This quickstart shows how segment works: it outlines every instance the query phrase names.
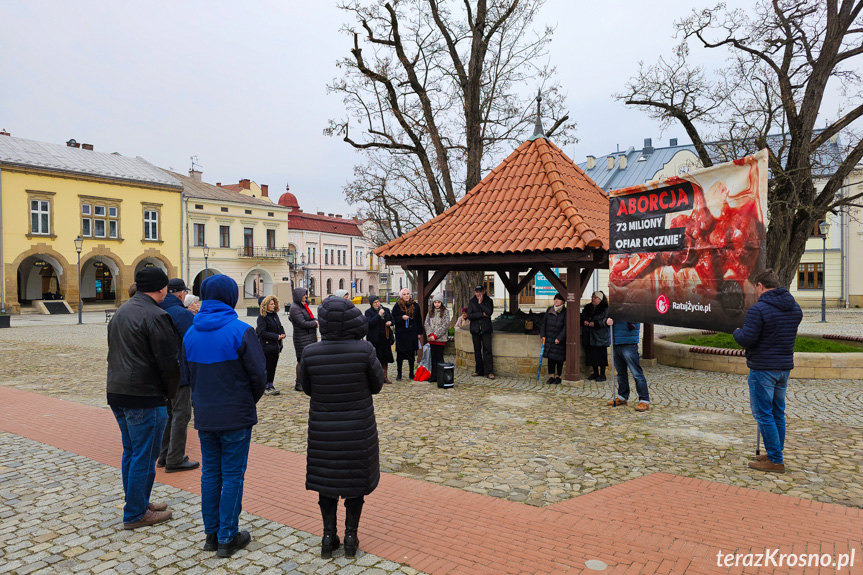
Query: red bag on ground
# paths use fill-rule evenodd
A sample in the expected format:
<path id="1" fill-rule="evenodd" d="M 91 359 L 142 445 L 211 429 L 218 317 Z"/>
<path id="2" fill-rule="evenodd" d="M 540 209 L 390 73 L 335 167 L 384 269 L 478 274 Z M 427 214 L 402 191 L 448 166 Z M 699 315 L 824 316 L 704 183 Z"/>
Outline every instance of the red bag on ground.
<path id="1" fill-rule="evenodd" d="M 415 373 L 414 381 L 427 381 L 430 379 L 431 375 L 428 369 L 423 366 L 419 366 Z"/>

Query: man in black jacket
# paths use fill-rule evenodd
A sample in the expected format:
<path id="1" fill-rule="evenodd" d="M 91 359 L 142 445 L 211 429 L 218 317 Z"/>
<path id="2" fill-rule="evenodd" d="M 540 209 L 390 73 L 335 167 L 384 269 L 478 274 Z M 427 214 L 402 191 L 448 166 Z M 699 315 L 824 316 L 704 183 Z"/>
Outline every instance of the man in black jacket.
<path id="1" fill-rule="evenodd" d="M 117 310 L 108 328 L 107 402 L 115 416 L 121 431 L 123 448 L 122 475 L 125 497 L 123 516 L 124 528 L 131 529 L 160 523 L 171 518 L 172 514 L 164 503 L 150 503 L 150 496 L 155 476 L 155 465 L 167 419 L 166 401 L 175 396 L 180 381 L 180 369 L 178 361 L 178 344 L 171 317 L 158 306 L 166 298 L 168 278 L 158 267 L 145 267 L 135 275 L 136 294 Z"/>
<path id="2" fill-rule="evenodd" d="M 156 467 L 165 467 L 165 472 L 170 473 L 198 469 L 199 462 L 189 460 L 185 453 L 187 438 L 187 431 L 192 412 L 191 390 L 189 385 L 188 370 L 182 342 L 186 332 L 192 324 L 194 316 L 183 304 L 185 297 L 189 290 L 181 278 L 169 279 L 166 296 L 159 306 L 171 316 L 178 341 L 178 358 L 180 363 L 181 377 L 176 396 L 168 404 L 168 420 L 162 442 L 161 450 Z"/>
<path id="3" fill-rule="evenodd" d="M 490 298 L 486 297 L 484 286 L 478 285 L 475 289 L 475 295 L 468 303 L 468 317 L 470 321 L 470 331 L 472 335 L 475 357 L 476 370 L 472 375 L 477 376 L 487 375 L 489 379 L 494 379 L 492 347 L 492 327 L 491 316 L 493 312 L 493 303 Z"/>
<path id="4" fill-rule="evenodd" d="M 763 439 L 767 454 L 749 463 L 749 467 L 764 472 L 785 473 L 783 454 L 785 434 L 785 397 L 790 371 L 794 366 L 794 345 L 799 325 L 802 320 L 802 311 L 789 291 L 780 285 L 778 275 L 771 269 L 767 269 L 753 279 L 760 300 L 747 311 L 743 326 L 732 333 L 735 341 L 746 350 L 747 365 L 751 371 L 748 379 L 751 409 Z"/>

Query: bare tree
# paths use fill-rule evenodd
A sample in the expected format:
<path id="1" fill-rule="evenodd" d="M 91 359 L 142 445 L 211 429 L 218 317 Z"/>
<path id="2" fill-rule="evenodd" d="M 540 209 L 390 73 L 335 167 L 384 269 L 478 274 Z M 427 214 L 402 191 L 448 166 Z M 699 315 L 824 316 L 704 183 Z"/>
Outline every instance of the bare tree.
<path id="1" fill-rule="evenodd" d="M 767 260 L 787 286 L 793 280 L 813 226 L 829 212 L 836 213 L 861 204 L 861 194 L 845 194 L 846 180 L 863 157 L 863 140 L 850 128 L 863 114 L 863 97 L 860 74 L 851 64 L 859 65 L 863 47 L 862 1 L 855 0 L 783 0 L 759 0 L 751 15 L 740 10 L 728 11 L 723 4 L 696 12 L 674 25 L 684 39 L 671 61 L 660 59 L 656 65 L 643 66 L 616 98 L 639 108 L 664 123 L 679 122 L 691 138 L 702 164 L 706 167 L 765 148 L 769 150 L 770 185 L 768 199 L 769 225 L 767 239 Z M 728 49 L 729 65 L 709 78 L 702 67 L 689 64 L 688 40 L 709 49 Z M 822 105 L 828 86 L 840 86 L 847 106 L 831 119 L 822 116 Z M 814 181 L 818 176 L 827 180 L 820 192 Z M 835 137 L 841 133 L 846 147 L 840 150 Z M 826 123 L 823 129 L 815 128 L 819 119 Z"/>
<path id="2" fill-rule="evenodd" d="M 543 113 L 550 118 L 548 134 L 557 133 L 564 144 L 575 127 L 562 112 L 564 98 L 554 78 L 556 70 L 548 64 L 547 50 L 553 29 L 533 30 L 533 21 L 544 0 L 483 0 L 455 2 L 436 0 L 371 1 L 353 0 L 340 5 L 357 23 L 344 29 L 352 40 L 351 55 L 338 63 L 344 74 L 329 85 L 328 91 L 342 95 L 347 116 L 330 121 L 325 133 L 338 137 L 365 154 L 367 163 L 355 169 L 355 179 L 345 188 L 349 202 L 366 203 L 366 216 L 379 221 L 389 240 L 444 212 L 481 180 L 482 174 L 503 152 L 528 136 L 534 115 L 529 92 L 540 85 L 545 104 Z M 482 272 L 454 273 L 456 309 L 465 306 L 474 286 L 482 281 Z"/>

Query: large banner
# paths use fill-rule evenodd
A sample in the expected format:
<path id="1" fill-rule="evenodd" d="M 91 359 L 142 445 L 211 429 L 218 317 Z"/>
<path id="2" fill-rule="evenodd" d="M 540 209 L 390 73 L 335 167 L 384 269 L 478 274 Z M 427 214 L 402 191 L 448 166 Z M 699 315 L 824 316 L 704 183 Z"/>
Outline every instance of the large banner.
<path id="1" fill-rule="evenodd" d="M 758 300 L 751 279 L 766 267 L 767 152 L 763 149 L 755 155 L 684 175 L 610 192 L 610 272 L 609 293 L 610 315 L 616 320 L 659 324 L 729 332 L 742 325 L 746 310 Z"/>

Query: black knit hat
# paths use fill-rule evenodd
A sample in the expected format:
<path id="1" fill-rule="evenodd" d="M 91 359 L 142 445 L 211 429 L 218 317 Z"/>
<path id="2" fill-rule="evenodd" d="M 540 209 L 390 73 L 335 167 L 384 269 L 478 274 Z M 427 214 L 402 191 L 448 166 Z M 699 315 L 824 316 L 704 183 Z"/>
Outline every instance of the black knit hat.
<path id="1" fill-rule="evenodd" d="M 135 274 L 135 280 L 137 291 L 146 293 L 153 292 L 157 292 L 168 285 L 169 279 L 165 272 L 157 267 L 153 266 L 143 268 Z"/>
<path id="2" fill-rule="evenodd" d="M 380 297 L 376 295 L 370 295 L 368 298 L 368 302 L 370 305 L 374 303 L 376 301 L 380 300 Z"/>

